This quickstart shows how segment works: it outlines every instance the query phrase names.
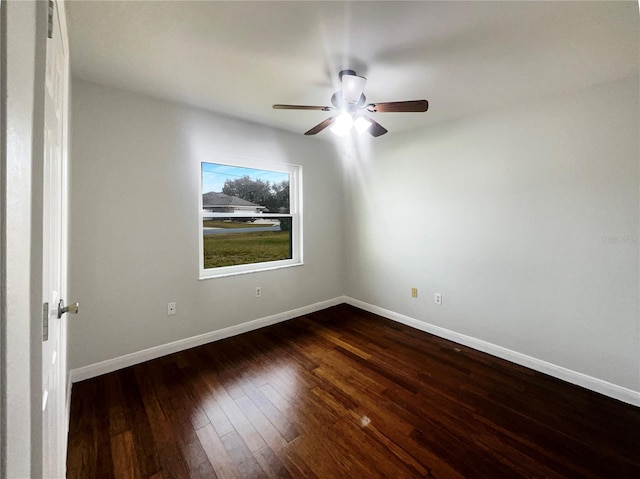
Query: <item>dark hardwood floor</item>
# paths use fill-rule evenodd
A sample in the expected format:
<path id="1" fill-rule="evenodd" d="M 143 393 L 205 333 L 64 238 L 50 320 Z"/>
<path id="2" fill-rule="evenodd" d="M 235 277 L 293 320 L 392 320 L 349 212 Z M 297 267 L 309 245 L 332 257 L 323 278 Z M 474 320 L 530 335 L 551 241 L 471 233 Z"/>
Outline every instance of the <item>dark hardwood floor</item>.
<path id="1" fill-rule="evenodd" d="M 558 478 L 640 478 L 640 409 L 516 365 L 393 322 L 346 305 L 342 305 L 232 338 L 178 353 L 75 384 L 73 388 L 67 465 L 69 478 L 350 478 Z"/>

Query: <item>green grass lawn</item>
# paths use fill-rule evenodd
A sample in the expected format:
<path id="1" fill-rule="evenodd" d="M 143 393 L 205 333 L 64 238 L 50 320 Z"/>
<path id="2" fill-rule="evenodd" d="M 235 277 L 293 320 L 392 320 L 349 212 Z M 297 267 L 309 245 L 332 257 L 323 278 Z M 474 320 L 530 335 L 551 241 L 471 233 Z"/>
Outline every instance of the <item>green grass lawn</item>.
<path id="1" fill-rule="evenodd" d="M 236 233 L 209 235 L 203 235 L 204 253 L 204 269 L 219 267 L 280 260 L 291 258 L 289 232 L 284 230 L 274 232 Z"/>
<path id="2" fill-rule="evenodd" d="M 262 227 L 269 226 L 269 224 L 261 223 L 256 224 L 248 222 L 229 222 L 214 220 L 203 220 L 203 227 L 211 227 L 229 229 L 243 228 Z"/>

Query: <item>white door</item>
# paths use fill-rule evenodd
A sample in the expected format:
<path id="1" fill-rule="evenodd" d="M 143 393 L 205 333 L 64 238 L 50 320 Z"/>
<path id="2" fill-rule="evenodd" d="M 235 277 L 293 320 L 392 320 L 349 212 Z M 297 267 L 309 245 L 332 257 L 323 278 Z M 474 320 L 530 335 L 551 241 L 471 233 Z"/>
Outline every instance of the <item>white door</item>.
<path id="1" fill-rule="evenodd" d="M 66 315 L 60 318 L 59 309 L 60 300 L 66 299 L 66 245 L 66 208 L 67 189 L 66 178 L 66 131 L 68 66 L 66 37 L 61 26 L 57 2 L 49 2 L 50 21 L 47 44 L 44 139 L 43 200 L 43 338 L 42 346 L 43 469 L 43 478 L 63 478 L 65 473 L 66 433 L 65 421 L 66 399 Z"/>

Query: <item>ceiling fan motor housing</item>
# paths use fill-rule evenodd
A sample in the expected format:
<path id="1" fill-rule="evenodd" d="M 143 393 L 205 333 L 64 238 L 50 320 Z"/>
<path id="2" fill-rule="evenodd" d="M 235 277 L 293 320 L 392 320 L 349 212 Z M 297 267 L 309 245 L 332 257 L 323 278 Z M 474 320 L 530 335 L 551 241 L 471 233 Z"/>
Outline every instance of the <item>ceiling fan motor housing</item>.
<path id="1" fill-rule="evenodd" d="M 362 93 L 358 101 L 354 103 L 348 103 L 344 100 L 343 91 L 339 90 L 332 95 L 331 102 L 336 109 L 345 110 L 350 112 L 354 112 L 359 109 L 365 104 L 366 100 L 366 96 Z"/>

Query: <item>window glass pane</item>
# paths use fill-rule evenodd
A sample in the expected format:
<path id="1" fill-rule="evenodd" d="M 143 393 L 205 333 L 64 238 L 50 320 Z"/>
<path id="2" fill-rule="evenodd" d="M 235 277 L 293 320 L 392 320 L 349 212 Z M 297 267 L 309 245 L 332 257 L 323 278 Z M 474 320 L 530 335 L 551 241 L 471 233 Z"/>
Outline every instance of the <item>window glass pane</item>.
<path id="1" fill-rule="evenodd" d="M 206 270 L 210 269 L 294 259 L 293 220 L 289 195 L 290 189 L 290 173 L 212 163 L 202 163 L 202 268 Z"/>
<path id="2" fill-rule="evenodd" d="M 203 207 L 205 211 L 224 213 L 260 214 L 265 213 L 290 213 L 289 188 L 289 173 L 211 163 L 202 163 L 202 179 Z"/>
<path id="3" fill-rule="evenodd" d="M 246 264 L 292 259 L 291 236 L 291 218 L 287 217 L 254 219 L 249 217 L 234 217 L 232 218 L 216 218 L 203 220 L 203 260 L 205 269 Z"/>

